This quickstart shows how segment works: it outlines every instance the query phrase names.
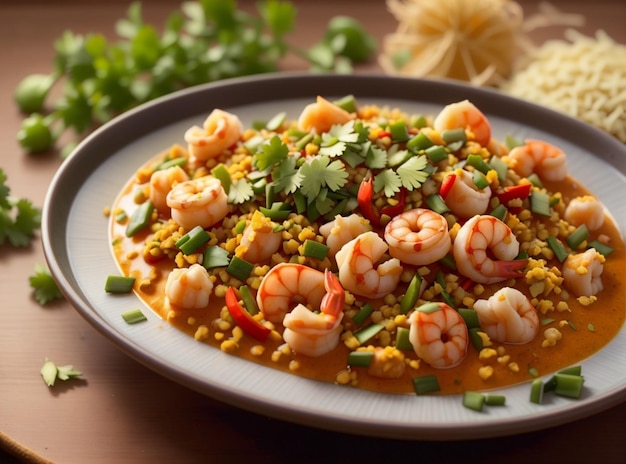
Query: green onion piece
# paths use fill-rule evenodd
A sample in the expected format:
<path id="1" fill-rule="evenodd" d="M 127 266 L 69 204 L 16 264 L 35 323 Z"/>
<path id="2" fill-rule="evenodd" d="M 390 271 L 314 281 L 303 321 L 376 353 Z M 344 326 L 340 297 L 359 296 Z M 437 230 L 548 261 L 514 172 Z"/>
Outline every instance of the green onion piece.
<path id="1" fill-rule="evenodd" d="M 165 160 L 156 167 L 155 171 L 161 170 L 165 170 L 175 166 L 184 167 L 187 163 L 189 158 L 182 156 Z"/>
<path id="2" fill-rule="evenodd" d="M 411 158 L 415 156 L 413 153 L 408 150 L 398 150 L 398 151 L 388 156 L 387 165 L 393 168 L 400 166 Z"/>
<path id="3" fill-rule="evenodd" d="M 125 312 L 121 315 L 125 322 L 129 324 L 133 324 L 145 321 L 148 319 L 143 312 L 139 309 L 134 309 Z"/>
<path id="4" fill-rule="evenodd" d="M 361 350 L 363 351 L 353 351 L 349 353 L 348 358 L 348 365 L 352 367 L 367 367 L 370 365 L 374 355 L 374 351 L 367 351 Z"/>
<path id="5" fill-rule="evenodd" d="M 175 244 L 185 255 L 189 255 L 197 251 L 199 248 L 210 240 L 210 235 L 200 226 L 196 226 L 186 234 L 181 237 Z"/>
<path id="6" fill-rule="evenodd" d="M 150 223 L 154 209 L 154 206 L 150 200 L 147 200 L 139 206 L 133 213 L 127 226 L 126 231 L 126 236 L 131 237 L 135 235 L 146 227 Z"/>
<path id="7" fill-rule="evenodd" d="M 605 244 L 597 240 L 593 240 L 587 243 L 589 248 L 593 248 L 599 253 L 606 257 L 607 256 L 614 251 L 614 249 L 608 245 Z"/>
<path id="8" fill-rule="evenodd" d="M 259 311 L 256 301 L 247 285 L 243 285 L 239 287 L 240 295 L 244 306 L 246 310 L 249 314 L 254 315 L 258 313 Z"/>
<path id="9" fill-rule="evenodd" d="M 458 270 L 457 269 L 456 263 L 452 255 L 448 253 L 442 258 L 438 261 L 441 264 L 454 271 Z"/>
<path id="10" fill-rule="evenodd" d="M 509 150 L 518 146 L 523 146 L 524 142 L 508 134 L 505 138 L 505 144 L 506 146 Z"/>
<path id="11" fill-rule="evenodd" d="M 270 119 L 266 124 L 266 129 L 270 131 L 276 131 L 282 125 L 285 120 L 286 116 L 286 112 L 280 112 Z"/>
<path id="12" fill-rule="evenodd" d="M 307 198 L 303 195 L 299 189 L 298 191 L 297 191 L 293 194 L 294 202 L 296 207 L 296 211 L 298 214 L 302 214 L 307 211 Z"/>
<path id="13" fill-rule="evenodd" d="M 491 166 L 479 155 L 475 154 L 470 154 L 467 158 L 467 164 L 473 167 L 478 170 L 484 174 L 487 174 L 491 170 Z"/>
<path id="14" fill-rule="evenodd" d="M 485 395 L 485 404 L 489 406 L 504 406 L 506 402 L 506 397 L 503 395 L 487 394 L 489 395 Z"/>
<path id="15" fill-rule="evenodd" d="M 583 389 L 584 377 L 577 375 L 558 373 L 555 376 L 555 383 L 554 394 L 577 399 L 580 398 Z"/>
<path id="16" fill-rule="evenodd" d="M 455 152 L 464 146 L 467 141 L 467 136 L 465 130 L 461 128 L 455 128 L 457 129 L 444 130 L 441 134 L 442 139 L 445 141 L 448 148 L 451 152 Z"/>
<path id="17" fill-rule="evenodd" d="M 291 206 L 287 203 L 278 202 L 273 204 L 271 208 L 259 207 L 259 211 L 265 216 L 274 221 L 283 221 L 292 213 Z"/>
<path id="18" fill-rule="evenodd" d="M 581 376 L 582 374 L 582 366 L 580 365 L 575 365 L 561 370 L 557 373 L 563 374 Z"/>
<path id="19" fill-rule="evenodd" d="M 533 190 L 530 196 L 531 211 L 536 214 L 545 216 L 550 217 L 551 215 L 550 199 L 549 195 L 544 192 L 536 190 Z"/>
<path id="20" fill-rule="evenodd" d="M 577 249 L 589 236 L 589 232 L 585 224 L 581 224 L 576 230 L 569 235 L 566 239 L 567 244 L 573 249 Z"/>
<path id="21" fill-rule="evenodd" d="M 228 266 L 230 262 L 229 253 L 224 249 L 218 246 L 207 246 L 204 251 L 202 264 L 207 270 L 213 268 L 220 267 L 224 267 Z"/>
<path id="22" fill-rule="evenodd" d="M 410 282 L 405 293 L 402 297 L 400 304 L 400 310 L 401 314 L 406 314 L 412 309 L 413 309 L 419 297 L 422 284 L 423 280 L 421 276 L 417 273 L 415 273 Z"/>
<path id="23" fill-rule="evenodd" d="M 333 105 L 334 104 L 339 107 L 350 113 L 353 113 L 357 111 L 357 104 L 356 99 L 354 95 L 349 94 L 337 100 L 333 101 Z"/>
<path id="24" fill-rule="evenodd" d="M 246 149 L 252 154 L 255 155 L 258 150 L 258 149 L 261 145 L 265 143 L 265 139 L 260 135 L 255 135 L 257 136 L 252 137 L 243 144 Z"/>
<path id="25" fill-rule="evenodd" d="M 477 333 L 482 331 L 483 330 L 479 327 L 471 327 L 473 328 L 468 328 L 468 334 L 473 346 L 479 351 L 483 349 L 484 347 L 483 342 L 483 338 Z"/>
<path id="26" fill-rule="evenodd" d="M 422 132 L 419 132 L 416 136 L 407 141 L 406 146 L 407 149 L 415 153 L 419 152 L 421 150 L 425 150 L 435 145 L 430 138 Z"/>
<path id="27" fill-rule="evenodd" d="M 561 242 L 554 236 L 549 236 L 551 237 L 547 237 L 546 241 L 551 250 L 555 253 L 555 255 L 560 262 L 562 262 L 566 259 L 569 254 Z"/>
<path id="28" fill-rule="evenodd" d="M 105 292 L 118 294 L 125 293 L 129 293 L 132 291 L 136 278 L 129 276 L 125 276 L 109 275 L 105 283 Z"/>
<path id="29" fill-rule="evenodd" d="M 265 193 L 266 199 L 266 203 L 265 207 L 269 209 L 271 209 L 273 204 L 274 204 L 275 191 L 275 187 L 274 183 L 268 183 L 266 186 Z"/>
<path id="30" fill-rule="evenodd" d="M 437 283 L 441 286 L 441 295 L 445 302 L 447 304 L 451 307 L 455 307 L 454 299 L 446 289 L 446 285 L 445 278 L 443 273 L 440 269 L 437 273 L 435 278 Z"/>
<path id="31" fill-rule="evenodd" d="M 398 119 L 400 120 L 395 121 L 388 126 L 389 131 L 391 134 L 393 140 L 399 142 L 404 142 L 409 139 L 409 135 L 407 127 L 405 121 L 402 119 Z"/>
<path id="32" fill-rule="evenodd" d="M 450 211 L 450 210 L 443 199 L 439 194 L 432 194 L 426 198 L 426 202 L 431 210 L 440 214 L 443 214 Z"/>
<path id="33" fill-rule="evenodd" d="M 476 328 L 480 328 L 479 317 L 478 319 L 478 314 L 475 310 L 466 308 L 458 308 L 458 312 L 465 322 L 468 329 Z"/>
<path id="34" fill-rule="evenodd" d="M 345 211 L 352 211 L 346 208 L 350 202 L 350 198 L 344 198 L 335 205 L 324 217 L 328 221 L 332 220 L 338 215 Z M 358 205 L 358 203 L 354 206 Z"/>
<path id="35" fill-rule="evenodd" d="M 428 126 L 428 121 L 426 117 L 422 115 L 416 115 L 418 116 L 414 116 L 411 120 L 411 127 L 419 128 L 420 129 Z"/>
<path id="36" fill-rule="evenodd" d="M 295 144 L 295 148 L 299 151 L 304 149 L 308 143 L 310 143 L 313 139 L 315 134 L 311 133 L 307 133 L 304 137 L 300 138 Z"/>
<path id="37" fill-rule="evenodd" d="M 211 170 L 211 174 L 220 181 L 223 188 L 226 194 L 228 194 L 232 183 L 231 175 L 226 167 L 223 163 L 220 163 Z"/>
<path id="38" fill-rule="evenodd" d="M 542 318 L 540 322 L 541 326 L 545 326 L 550 324 L 556 320 L 553 318 Z"/>
<path id="39" fill-rule="evenodd" d="M 504 221 L 508 212 L 507 208 L 502 204 L 498 204 L 490 213 L 490 215 L 495 217 L 501 220 L 502 221 Z"/>
<path id="40" fill-rule="evenodd" d="M 352 319 L 357 327 L 361 326 L 365 321 L 372 313 L 374 311 L 374 307 L 369 303 L 367 303 L 363 306 L 362 306 L 355 316 Z"/>
<path id="41" fill-rule="evenodd" d="M 416 311 L 420 311 L 428 314 L 437 311 L 441 310 L 441 306 L 440 303 L 433 302 L 429 302 L 423 304 L 416 308 L 415 309 Z"/>
<path id="42" fill-rule="evenodd" d="M 572 366 L 561 370 L 556 373 L 563 374 L 577 376 L 581 376 L 582 372 L 582 366 L 576 365 L 577 366 Z M 556 375 L 553 375 L 544 385 L 544 393 L 554 391 L 556 387 Z"/>
<path id="43" fill-rule="evenodd" d="M 543 188 L 543 185 L 539 177 L 536 173 L 531 173 L 527 178 L 531 183 L 534 187 L 541 188 Z"/>
<path id="44" fill-rule="evenodd" d="M 240 219 L 236 224 L 234 228 L 234 232 L 237 234 L 242 234 L 245 230 L 247 224 L 245 219 Z"/>
<path id="45" fill-rule="evenodd" d="M 499 181 L 502 182 L 507 179 L 506 178 L 508 170 L 508 165 L 500 158 L 496 156 L 493 156 L 488 163 L 491 168 L 496 171 Z"/>
<path id="46" fill-rule="evenodd" d="M 484 174 L 478 170 L 475 170 L 473 174 L 473 182 L 476 187 L 478 190 L 482 190 L 489 186 L 489 182 Z"/>
<path id="47" fill-rule="evenodd" d="M 471 409 L 479 412 L 483 410 L 483 408 L 485 401 L 485 396 L 478 392 L 466 391 L 463 396 L 463 406 L 469 409 Z"/>
<path id="48" fill-rule="evenodd" d="M 254 266 L 253 264 L 243 259 L 236 256 L 233 256 L 226 270 L 229 274 L 241 281 L 245 281 L 251 272 Z"/>
<path id="49" fill-rule="evenodd" d="M 420 395 L 439 391 L 440 388 L 437 377 L 434 375 L 427 375 L 425 376 L 415 377 L 412 379 L 414 390 L 417 395 Z"/>
<path id="50" fill-rule="evenodd" d="M 380 332 L 384 327 L 383 325 L 374 323 L 366 327 L 355 332 L 354 335 L 361 345 L 362 345 L 367 341 L 372 338 Z"/>
<path id="51" fill-rule="evenodd" d="M 542 404 L 543 400 L 544 387 L 543 383 L 541 379 L 534 379 L 531 384 L 530 398 L 530 402 L 537 404 Z"/>
<path id="52" fill-rule="evenodd" d="M 409 338 L 410 330 L 404 327 L 397 327 L 395 347 L 399 350 L 408 351 L 413 351 L 413 346 Z"/>
<path id="53" fill-rule="evenodd" d="M 326 257 L 329 251 L 329 247 L 324 244 L 310 239 L 306 239 L 303 245 L 303 256 L 310 257 L 317 259 L 322 260 Z"/>
<path id="54" fill-rule="evenodd" d="M 436 145 L 425 149 L 425 153 L 430 160 L 435 163 L 448 159 L 448 152 L 445 147 Z"/>

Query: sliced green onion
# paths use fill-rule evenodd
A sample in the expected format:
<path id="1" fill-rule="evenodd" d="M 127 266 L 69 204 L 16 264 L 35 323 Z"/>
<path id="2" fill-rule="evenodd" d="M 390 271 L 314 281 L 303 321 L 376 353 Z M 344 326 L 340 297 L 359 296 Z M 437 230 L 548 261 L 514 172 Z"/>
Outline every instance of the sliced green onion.
<path id="1" fill-rule="evenodd" d="M 129 293 L 132 291 L 136 278 L 131 276 L 127 276 L 109 275 L 105 283 L 105 292 L 110 293 Z"/>
<path id="2" fill-rule="evenodd" d="M 343 97 L 338 100 L 333 101 L 332 103 L 350 113 L 353 113 L 357 111 L 357 104 L 355 96 L 350 94 Z"/>
<path id="3" fill-rule="evenodd" d="M 471 409 L 479 412 L 483 410 L 483 408 L 485 401 L 485 396 L 480 393 L 471 391 L 465 391 L 463 397 L 463 406 L 469 409 Z"/>
<path id="4" fill-rule="evenodd" d="M 554 236 L 549 236 L 551 237 L 547 237 L 546 241 L 549 247 L 555 254 L 555 255 L 560 262 L 562 262 L 566 259 L 569 254 L 561 242 Z"/>
<path id="5" fill-rule="evenodd" d="M 126 231 L 126 236 L 131 237 L 135 235 L 146 227 L 150 223 L 154 209 L 154 205 L 150 200 L 146 200 L 134 211 L 127 226 Z"/>
<path id="6" fill-rule="evenodd" d="M 489 182 L 485 175 L 481 172 L 479 170 L 475 170 L 473 174 L 473 182 L 474 184 L 478 190 L 482 190 L 489 186 Z"/>
<path id="7" fill-rule="evenodd" d="M 410 139 L 406 144 L 407 149 L 408 149 L 415 153 L 419 152 L 421 150 L 425 150 L 435 145 L 430 138 L 422 132 L 419 132 L 416 136 Z"/>
<path id="8" fill-rule="evenodd" d="M 264 207 L 260 207 L 259 210 L 263 215 L 274 221 L 284 221 L 292 212 L 290 203 L 279 202 L 275 202 L 268 208 Z"/>
<path id="9" fill-rule="evenodd" d="M 456 271 L 457 267 L 453 257 L 450 253 L 448 253 L 438 261 L 441 264 L 454 271 Z"/>
<path id="10" fill-rule="evenodd" d="M 489 395 L 485 395 L 485 404 L 489 406 L 504 406 L 506 403 L 506 397 L 503 395 L 487 394 Z"/>
<path id="11" fill-rule="evenodd" d="M 543 383 L 541 379 L 534 379 L 531 384 L 530 398 L 530 402 L 537 404 L 542 404 L 543 400 L 544 387 Z"/>
<path id="12" fill-rule="evenodd" d="M 450 307 L 454 307 L 455 303 L 454 304 L 454 299 L 446 289 L 446 285 L 445 278 L 443 273 L 440 269 L 437 273 L 435 278 L 437 283 L 441 286 L 441 295 L 444 300 Z"/>
<path id="13" fill-rule="evenodd" d="M 256 315 L 259 311 L 256 301 L 249 288 L 246 284 L 239 287 L 239 292 L 244 306 L 246 310 L 250 315 Z"/>
<path id="14" fill-rule="evenodd" d="M 541 188 L 543 188 L 543 185 L 539 177 L 536 173 L 531 173 L 527 178 L 531 183 L 534 187 Z"/>
<path id="15" fill-rule="evenodd" d="M 416 155 L 407 150 L 398 150 L 398 151 L 388 156 L 387 165 L 393 168 L 400 166 Z"/>
<path id="16" fill-rule="evenodd" d="M 505 181 L 508 171 L 508 165 L 500 158 L 496 156 L 493 156 L 488 163 L 491 168 L 496 171 L 499 181 L 501 182 Z"/>
<path id="17" fill-rule="evenodd" d="M 413 351 L 413 346 L 409 338 L 410 330 L 404 327 L 397 327 L 396 336 L 396 341 L 395 346 L 398 350 L 409 351 Z"/>
<path id="18" fill-rule="evenodd" d="M 614 249 L 608 245 L 605 244 L 597 240 L 593 240 L 587 243 L 589 248 L 593 248 L 599 253 L 606 257 L 607 256 L 614 251 Z"/>
<path id="19" fill-rule="evenodd" d="M 439 303 L 433 302 L 424 303 L 424 304 L 414 309 L 417 311 L 423 312 L 428 314 L 437 311 L 441 310 L 441 304 Z"/>
<path id="20" fill-rule="evenodd" d="M 518 146 L 523 146 L 524 142 L 508 134 L 505 138 L 505 144 L 506 146 L 509 150 Z"/>
<path id="21" fill-rule="evenodd" d="M 478 170 L 484 174 L 486 174 L 492 169 L 490 165 L 479 155 L 475 154 L 470 154 L 467 158 L 467 164 L 473 167 Z"/>
<path id="22" fill-rule="evenodd" d="M 234 228 L 234 232 L 237 234 L 242 234 L 245 230 L 247 224 L 245 219 L 240 219 L 236 224 Z"/>
<path id="23" fill-rule="evenodd" d="M 302 214 L 306 212 L 307 210 L 307 199 L 304 195 L 300 190 L 298 190 L 293 194 L 294 202 L 296 207 L 296 211 L 298 214 Z"/>
<path id="24" fill-rule="evenodd" d="M 306 145 L 312 141 L 314 137 L 314 133 L 307 133 L 306 135 L 301 138 L 295 143 L 295 147 L 297 151 L 303 150 L 306 146 Z"/>
<path id="25" fill-rule="evenodd" d="M 438 194 L 432 194 L 426 198 L 426 202 L 431 210 L 440 214 L 443 214 L 450 211 L 449 207 L 446 204 L 442 197 Z"/>
<path id="26" fill-rule="evenodd" d="M 545 326 L 550 324 L 556 320 L 553 318 L 542 318 L 540 322 L 541 326 Z"/>
<path id="27" fill-rule="evenodd" d="M 224 249 L 218 246 L 207 246 L 204 251 L 202 264 L 207 270 L 218 267 L 225 267 L 229 265 L 230 261 L 229 253 Z"/>
<path id="28" fill-rule="evenodd" d="M 228 170 L 224 164 L 220 163 L 211 170 L 212 175 L 219 180 L 226 194 L 228 194 L 230 190 L 232 183 L 232 179 L 230 174 Z"/>
<path id="29" fill-rule="evenodd" d="M 479 317 L 478 319 L 478 314 L 475 310 L 466 308 L 459 308 L 458 311 L 459 315 L 463 318 L 468 329 L 476 328 L 480 328 Z"/>
<path id="30" fill-rule="evenodd" d="M 243 259 L 236 256 L 233 256 L 226 270 L 229 274 L 241 281 L 245 281 L 251 272 L 254 266 L 253 264 Z"/>
<path id="31" fill-rule="evenodd" d="M 367 367 L 370 365 L 374 355 L 374 351 L 367 351 L 361 350 L 363 351 L 353 351 L 349 353 L 348 358 L 348 365 L 354 367 Z"/>
<path id="32" fill-rule="evenodd" d="M 255 135 L 257 136 L 252 137 L 245 142 L 244 141 L 244 146 L 250 153 L 254 155 L 258 150 L 258 149 L 261 145 L 265 143 L 265 139 L 260 135 Z"/>
<path id="33" fill-rule="evenodd" d="M 577 376 L 581 376 L 582 372 L 582 366 L 576 365 L 577 366 L 572 366 L 561 370 L 556 373 L 560 374 L 570 375 Z M 556 387 L 556 383 L 557 379 L 555 373 L 544 385 L 544 392 L 550 392 L 554 391 Z"/>
<path id="34" fill-rule="evenodd" d="M 134 309 L 125 312 L 121 315 L 125 322 L 129 324 L 133 324 L 145 321 L 148 319 L 143 312 L 139 309 Z"/>
<path id="35" fill-rule="evenodd" d="M 406 314 L 412 309 L 413 309 L 419 297 L 422 284 L 423 280 L 421 276 L 417 273 L 415 273 L 410 282 L 405 293 L 402 297 L 400 304 L 400 310 L 401 314 Z"/>
<path id="36" fill-rule="evenodd" d="M 374 323 L 364 328 L 359 330 L 354 333 L 355 338 L 359 341 L 359 344 L 363 345 L 367 341 L 372 338 L 380 332 L 384 327 L 382 324 Z"/>
<path id="37" fill-rule="evenodd" d="M 573 249 L 577 249 L 589 236 L 589 232 L 585 224 L 581 224 L 576 230 L 569 235 L 566 239 L 567 244 Z"/>
<path id="38" fill-rule="evenodd" d="M 405 121 L 402 119 L 400 119 L 390 124 L 388 128 L 393 140 L 399 142 L 404 142 L 409 139 L 409 135 L 407 127 Z"/>
<path id="39" fill-rule="evenodd" d="M 357 327 L 361 326 L 365 321 L 374 311 L 374 307 L 370 303 L 366 303 L 357 313 L 352 319 Z"/>
<path id="40" fill-rule="evenodd" d="M 507 208 L 502 204 L 498 204 L 490 213 L 490 215 L 495 217 L 501 220 L 502 221 L 504 221 L 508 212 Z"/>
<path id="41" fill-rule="evenodd" d="M 428 123 L 428 121 L 426 117 L 422 115 L 418 115 L 411 118 L 411 126 L 417 128 L 422 128 L 427 127 Z"/>
<path id="42" fill-rule="evenodd" d="M 310 239 L 306 239 L 303 245 L 303 256 L 310 257 L 317 259 L 322 260 L 326 257 L 328 253 L 330 248 L 324 244 Z"/>
<path id="43" fill-rule="evenodd" d="M 177 157 L 165 160 L 155 168 L 155 171 L 161 170 L 165 170 L 175 166 L 184 167 L 187 163 L 189 158 L 182 156 Z"/>
<path id="44" fill-rule="evenodd" d="M 439 391 L 440 388 L 437 377 L 434 375 L 427 375 L 425 376 L 415 377 L 412 379 L 414 390 L 417 395 L 420 395 Z"/>
<path id="45" fill-rule="evenodd" d="M 446 142 L 448 148 L 451 152 L 455 152 L 464 146 L 467 141 L 467 136 L 465 130 L 461 128 L 455 128 L 457 129 L 444 130 L 441 134 L 442 139 Z"/>
<path id="46" fill-rule="evenodd" d="M 555 376 L 555 383 L 554 394 L 561 396 L 578 399 L 581 395 L 583 390 L 584 376 L 558 373 Z"/>
<path id="47" fill-rule="evenodd" d="M 425 149 L 425 153 L 429 160 L 435 163 L 446 160 L 448 157 L 448 151 L 442 146 L 436 145 Z"/>
<path id="48" fill-rule="evenodd" d="M 189 255 L 197 251 L 199 248 L 210 240 L 210 235 L 200 226 L 196 226 L 191 230 L 180 238 L 175 244 L 185 255 Z"/>
<path id="49" fill-rule="evenodd" d="M 484 345 L 483 338 L 477 333 L 482 331 L 483 330 L 479 327 L 471 327 L 473 328 L 468 328 L 468 334 L 473 346 L 479 351 L 483 349 Z"/>
<path id="50" fill-rule="evenodd" d="M 266 124 L 266 129 L 270 131 L 276 131 L 282 125 L 285 120 L 286 116 L 286 112 L 280 112 L 270 119 Z"/>
<path id="51" fill-rule="evenodd" d="M 533 190 L 530 196 L 531 211 L 536 214 L 545 216 L 550 217 L 552 212 L 550 205 L 550 199 L 549 195 L 542 191 L 537 190 Z"/>

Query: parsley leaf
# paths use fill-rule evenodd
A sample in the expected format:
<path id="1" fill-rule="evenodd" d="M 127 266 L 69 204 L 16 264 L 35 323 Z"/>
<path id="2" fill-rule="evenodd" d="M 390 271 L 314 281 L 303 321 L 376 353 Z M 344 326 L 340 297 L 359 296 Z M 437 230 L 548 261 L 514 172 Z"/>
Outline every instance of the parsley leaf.
<path id="1" fill-rule="evenodd" d="M 428 179 L 429 175 L 428 173 L 424 171 L 428 164 L 426 156 L 422 155 L 423 156 L 416 156 L 412 157 L 396 169 L 403 186 L 409 190 L 412 190 L 418 188 Z"/>
<path id="2" fill-rule="evenodd" d="M 254 157 L 254 163 L 259 170 L 262 171 L 280 162 L 288 156 L 288 147 L 281 140 L 279 136 L 275 135 L 266 143 L 261 146 L 260 150 Z"/>
<path id="3" fill-rule="evenodd" d="M 58 299 L 62 299 L 63 295 L 58 287 L 49 270 L 44 264 L 36 264 L 33 275 L 29 277 L 29 282 L 31 287 L 34 291 L 34 296 L 40 305 L 44 305 L 51 301 Z"/>
<path id="4" fill-rule="evenodd" d="M 7 176 L 0 167 L 0 245 L 4 244 L 7 239 L 12 246 L 17 247 L 25 247 L 29 245 L 36 231 L 40 228 L 41 222 L 41 210 L 33 205 L 28 199 L 16 199 L 10 196 L 10 189 L 6 184 Z"/>
<path id="5" fill-rule="evenodd" d="M 331 162 L 329 157 L 325 156 L 318 156 L 303 164 L 300 168 L 300 173 L 302 176 L 301 192 L 309 198 L 309 204 L 320 193 L 321 188 L 327 186 L 334 191 L 339 189 L 347 183 L 348 174 L 343 163 L 339 159 Z"/>

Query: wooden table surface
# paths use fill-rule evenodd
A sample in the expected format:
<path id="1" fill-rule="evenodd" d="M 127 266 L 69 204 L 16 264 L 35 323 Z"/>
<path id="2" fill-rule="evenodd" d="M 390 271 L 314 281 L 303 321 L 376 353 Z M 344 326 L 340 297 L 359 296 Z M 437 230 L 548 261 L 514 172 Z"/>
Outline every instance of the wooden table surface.
<path id="1" fill-rule="evenodd" d="M 250 413 L 206 397 L 161 377 L 123 354 L 81 318 L 69 303 L 62 301 L 42 308 L 33 298 L 28 280 L 36 264 L 45 262 L 40 244 L 37 240 L 27 249 L 0 248 L 0 451 L 0 462 L 19 462 L 19 452 L 25 462 L 50 460 L 58 463 L 237 462 L 317 461 L 325 457 L 344 458 L 353 462 L 400 459 L 464 462 L 474 457 L 484 463 L 507 462 L 620 462 L 626 454 L 626 403 L 576 422 L 521 435 L 481 440 L 444 443 L 376 439 L 313 429 Z M 55 153 L 29 157 L 22 152 L 14 138 L 22 119 L 11 98 L 19 79 L 32 72 L 51 72 L 54 40 L 67 28 L 79 33 L 98 31 L 112 36 L 114 20 L 124 16 L 129 2 L 116 0 L 98 1 L 3 1 L 0 6 L 0 161 L 14 195 L 28 198 L 41 207 L 49 183 L 61 160 Z M 327 20 L 335 14 L 349 14 L 361 20 L 378 39 L 395 29 L 396 24 L 382 1 L 298 1 L 298 26 L 290 40 L 305 46 L 318 39 Z M 602 28 L 622 43 L 626 43 L 626 4 L 623 0 L 553 1 L 560 9 L 586 15 L 585 33 Z M 84 371 L 84 381 L 73 381 L 49 390 L 38 373 L 46 356 L 60 364 L 71 363 Z M 145 20 L 160 25 L 167 14 L 179 7 L 179 1 L 144 1 Z M 535 33 L 535 41 L 561 36 L 563 29 L 553 28 Z M 527 14 L 536 11 L 536 1 L 522 1 Z M 380 71 L 375 62 L 359 68 L 357 72 Z M 296 61 L 286 63 L 287 69 L 305 65 Z"/>

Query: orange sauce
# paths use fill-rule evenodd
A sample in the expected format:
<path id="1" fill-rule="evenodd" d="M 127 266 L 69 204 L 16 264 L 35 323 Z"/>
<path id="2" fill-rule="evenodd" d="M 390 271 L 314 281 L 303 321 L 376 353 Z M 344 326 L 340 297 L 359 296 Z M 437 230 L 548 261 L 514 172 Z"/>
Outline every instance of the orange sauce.
<path id="1" fill-rule="evenodd" d="M 280 343 L 267 341 L 263 356 L 253 356 L 249 349 L 259 342 L 245 335 L 233 355 L 298 375 L 334 383 L 338 373 L 347 369 L 357 372 L 357 387 L 381 392 L 406 393 L 413 392 L 412 377 L 436 374 L 443 394 L 452 394 L 470 390 L 483 390 L 508 386 L 532 379 L 529 368 L 534 368 L 539 375 L 544 375 L 575 364 L 601 349 L 621 330 L 626 314 L 626 291 L 623 280 L 626 263 L 624 244 L 619 231 L 608 217 L 599 233 L 607 235 L 614 250 L 606 259 L 602 276 L 604 287 L 596 302 L 584 307 L 571 295 L 567 302 L 570 311 L 558 312 L 554 310 L 544 315 L 540 314 L 540 319 L 553 318 L 553 322 L 542 327 L 533 341 L 524 345 L 494 344 L 491 348 L 499 348 L 499 355 L 487 360 L 480 360 L 477 351 L 471 344 L 466 358 L 459 366 L 449 369 L 435 369 L 422 361 L 418 369 L 407 368 L 403 376 L 397 379 L 381 379 L 366 375 L 366 368 L 347 368 L 348 349 L 342 343 L 333 351 L 316 359 L 292 353 L 275 361 L 270 358 Z M 209 307 L 203 309 L 175 310 L 167 304 L 164 295 L 166 277 L 174 264 L 167 260 L 148 265 L 140 255 L 148 233 L 144 232 L 132 238 L 124 237 L 125 226 L 111 220 L 111 231 L 113 250 L 119 266 L 125 275 L 135 275 L 140 282 L 152 269 L 155 277 L 148 287 L 135 286 L 136 293 L 151 309 L 166 321 L 193 337 L 199 326 L 207 326 L 210 335 L 200 342 L 218 349 L 222 340 L 216 339 L 212 323 L 219 315 L 224 303 L 223 298 L 212 297 Z M 564 198 L 582 195 L 589 192 L 570 177 L 562 182 L 546 185 L 552 191 L 562 192 Z M 132 196 L 135 189 L 142 186 L 131 181 L 120 195 L 113 209 L 122 207 L 129 216 L 134 204 Z M 556 327 L 563 334 L 556 346 L 542 347 L 543 331 L 549 327 Z M 485 366 L 493 366 L 494 374 L 486 380 L 479 376 L 478 371 Z M 484 295 L 492 295 L 502 284 L 486 285 Z M 127 253 L 133 250 L 139 251 L 139 257 L 130 260 Z M 293 361 L 297 361 L 299 366 L 296 370 L 290 370 Z M 517 363 L 518 372 L 511 369 L 510 362 Z M 374 307 L 383 303 L 372 300 Z M 561 326 L 559 321 L 568 321 L 567 325 Z M 408 357 L 417 358 L 413 353 L 407 353 Z M 517 283 L 521 290 L 524 283 Z M 403 294 L 403 288 L 396 293 Z"/>

